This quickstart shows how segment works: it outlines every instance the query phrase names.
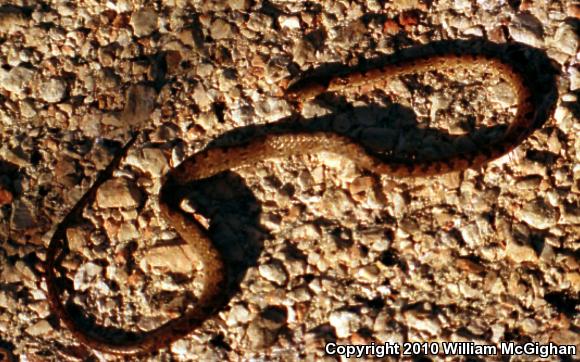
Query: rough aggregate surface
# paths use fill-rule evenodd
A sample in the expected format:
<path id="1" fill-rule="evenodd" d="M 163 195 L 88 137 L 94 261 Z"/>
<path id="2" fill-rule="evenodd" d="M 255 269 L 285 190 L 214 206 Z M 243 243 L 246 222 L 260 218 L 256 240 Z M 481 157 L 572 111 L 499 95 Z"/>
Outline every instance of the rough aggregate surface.
<path id="1" fill-rule="evenodd" d="M 435 0 L 310 2 L 237 0 L 229 1 L 35 1 L 0 1 L 0 347 L 27 361 L 89 361 L 124 360 L 80 345 L 50 312 L 42 277 L 45 249 L 56 226 L 136 128 L 146 133 L 111 179 L 99 189 L 95 203 L 83 211 L 87 221 L 67 230 L 71 252 L 62 263 L 76 292 L 65 296 L 102 324 L 132 330 L 151 329 L 194 305 L 198 289 L 196 251 L 175 242 L 176 235 L 159 216 L 157 194 L 166 171 L 225 132 L 241 127 L 266 124 L 297 114 L 304 118 L 329 117 L 332 130 L 359 134 L 370 145 L 425 156 L 450 150 L 413 129 L 437 129 L 456 136 L 476 132 L 479 126 L 507 125 L 512 115 L 514 94 L 501 80 L 466 73 L 451 77 L 434 72 L 403 78 L 367 95 L 332 96 L 304 104 L 300 111 L 282 95 L 289 81 L 314 68 L 333 63 L 353 66 L 367 59 L 435 40 L 480 37 L 499 43 L 517 41 L 545 51 L 559 69 L 559 100 L 553 117 L 512 153 L 482 168 L 433 177 L 402 180 L 366 174 L 342 157 L 326 154 L 260 162 L 193 188 L 181 207 L 209 225 L 212 238 L 224 248 L 238 280 L 227 307 L 191 335 L 158 352 L 125 360 L 145 361 L 234 360 L 336 360 L 324 353 L 324 343 L 358 344 L 417 341 L 470 341 L 484 345 L 503 341 L 575 344 L 580 348 L 580 214 L 579 31 L 580 4 L 574 0 L 534 1 Z M 467 357 L 426 356 L 434 361 Z M 517 356 L 518 360 L 538 361 L 538 356 Z M 502 360 L 499 356 L 468 360 Z"/>

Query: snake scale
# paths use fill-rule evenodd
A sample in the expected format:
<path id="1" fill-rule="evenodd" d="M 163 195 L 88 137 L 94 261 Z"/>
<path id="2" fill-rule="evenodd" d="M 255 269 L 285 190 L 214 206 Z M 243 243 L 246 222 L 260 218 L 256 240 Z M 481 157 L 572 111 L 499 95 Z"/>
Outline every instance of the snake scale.
<path id="1" fill-rule="evenodd" d="M 353 161 L 359 167 L 374 173 L 402 177 L 416 177 L 434 175 L 471 168 L 476 168 L 513 150 L 550 117 L 555 102 L 554 94 L 534 94 L 532 90 L 538 82 L 537 78 L 527 76 L 517 66 L 506 61 L 499 55 L 479 49 L 456 49 L 452 48 L 399 60 L 366 72 L 338 76 L 325 83 L 312 83 L 287 91 L 286 96 L 301 103 L 325 92 L 335 92 L 382 84 L 402 75 L 432 71 L 451 71 L 461 68 L 479 67 L 500 77 L 512 87 L 517 97 L 517 110 L 513 120 L 502 137 L 496 141 L 482 146 L 476 150 L 458 154 L 446 159 L 428 161 L 412 160 L 408 162 L 387 161 L 374 154 L 347 137 L 329 132 L 310 132 L 290 131 L 262 136 L 242 145 L 223 147 L 209 147 L 189 157 L 166 175 L 159 197 L 159 203 L 161 214 L 185 242 L 194 246 L 203 262 L 201 274 L 203 288 L 196 306 L 179 317 L 149 331 L 134 333 L 125 332 L 123 337 L 114 337 L 85 326 L 70 308 L 66 306 L 61 297 L 64 272 L 56 273 L 67 251 L 66 229 L 75 221 L 82 218 L 82 211 L 95 197 L 96 190 L 109 178 L 138 136 L 134 135 L 57 227 L 48 247 L 45 273 L 49 302 L 53 312 L 81 343 L 95 349 L 114 354 L 135 354 L 149 352 L 165 347 L 190 333 L 227 304 L 225 293 L 227 282 L 226 266 L 221 255 L 200 224 L 179 208 L 179 199 L 175 190 L 194 181 L 210 177 L 221 172 L 267 159 L 280 158 L 324 151 L 341 155 Z"/>

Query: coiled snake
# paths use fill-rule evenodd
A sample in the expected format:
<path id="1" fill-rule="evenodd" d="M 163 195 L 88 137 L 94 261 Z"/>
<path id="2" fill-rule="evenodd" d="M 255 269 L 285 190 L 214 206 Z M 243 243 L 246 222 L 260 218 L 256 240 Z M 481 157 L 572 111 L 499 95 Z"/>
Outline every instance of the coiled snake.
<path id="1" fill-rule="evenodd" d="M 162 216 L 167 220 L 185 242 L 194 246 L 203 262 L 202 278 L 204 287 L 196 307 L 177 318 L 149 331 L 129 334 L 122 338 L 108 338 L 102 334 L 84 328 L 82 324 L 62 301 L 57 270 L 67 250 L 66 230 L 73 221 L 81 218 L 83 208 L 94 199 L 97 188 L 108 179 L 136 138 L 134 135 L 89 190 L 77 203 L 58 226 L 50 242 L 46 263 L 46 278 L 49 301 L 53 312 L 79 341 L 93 348 L 114 354 L 132 354 L 156 350 L 166 346 L 190 333 L 226 304 L 224 293 L 227 275 L 223 259 L 201 225 L 178 208 L 179 199 L 175 194 L 175 189 L 192 181 L 207 178 L 230 169 L 264 160 L 324 151 L 338 154 L 352 160 L 361 168 L 377 174 L 384 174 L 399 177 L 413 177 L 442 174 L 446 172 L 478 167 L 511 151 L 544 123 L 553 110 L 557 91 L 547 94 L 546 87 L 554 85 L 555 76 L 536 94 L 532 89 L 538 86 L 538 78 L 526 76 L 517 65 L 508 63 L 501 55 L 479 47 L 456 49 L 451 49 L 435 50 L 426 55 L 418 55 L 402 60 L 397 60 L 374 70 L 335 78 L 326 84 L 314 83 L 289 91 L 286 96 L 301 102 L 328 91 L 337 91 L 378 83 L 382 84 L 398 76 L 435 70 L 442 71 L 479 66 L 503 78 L 514 90 L 517 97 L 517 113 L 502 138 L 473 151 L 459 154 L 443 160 L 398 162 L 387 161 L 367 150 L 347 137 L 329 132 L 305 132 L 291 131 L 267 135 L 240 146 L 207 148 L 191 156 L 167 174 L 160 193 L 159 204 Z"/>

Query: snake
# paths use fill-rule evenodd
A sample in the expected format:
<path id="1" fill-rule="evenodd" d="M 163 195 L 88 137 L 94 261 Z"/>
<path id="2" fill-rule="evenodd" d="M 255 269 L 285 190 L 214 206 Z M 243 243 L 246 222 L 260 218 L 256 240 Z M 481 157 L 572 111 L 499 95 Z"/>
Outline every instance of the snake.
<path id="1" fill-rule="evenodd" d="M 128 355 L 152 352 L 165 347 L 191 333 L 227 305 L 225 293 L 228 281 L 227 266 L 222 255 L 210 238 L 204 226 L 179 208 L 180 197 L 176 191 L 195 181 L 205 179 L 226 171 L 269 159 L 275 159 L 325 152 L 333 153 L 351 160 L 360 168 L 375 174 L 396 177 L 424 177 L 479 167 L 512 151 L 544 123 L 553 112 L 557 91 L 545 90 L 549 86 L 555 87 L 554 78 L 542 85 L 537 76 L 527 76 L 521 65 L 508 61 L 500 54 L 480 48 L 452 48 L 443 50 L 437 49 L 424 55 L 412 55 L 366 71 L 333 76 L 327 81 L 312 81 L 296 87 L 287 87 L 285 95 L 289 100 L 302 104 L 324 93 L 371 89 L 374 85 L 381 86 L 398 77 L 432 71 L 446 72 L 461 69 L 480 68 L 501 78 L 513 89 L 517 99 L 517 109 L 511 122 L 501 137 L 474 150 L 465 151 L 444 159 L 428 160 L 417 159 L 398 161 L 386 159 L 369 150 L 349 137 L 329 131 L 312 132 L 291 130 L 260 136 L 240 145 L 210 146 L 188 157 L 165 175 L 159 194 L 159 213 L 177 233 L 182 242 L 194 246 L 203 265 L 198 274 L 203 286 L 195 305 L 180 316 L 148 331 L 138 332 L 126 332 L 122 338 L 99 332 L 97 328 L 89 328 L 75 315 L 76 311 L 64 302 L 62 296 L 64 273 L 57 270 L 68 250 L 65 230 L 82 216 L 83 209 L 94 200 L 96 191 L 112 174 L 119 165 L 128 149 L 135 143 L 139 133 L 134 134 L 106 168 L 99 174 L 91 187 L 72 208 L 57 227 L 49 243 L 45 264 L 45 275 L 48 299 L 52 312 L 71 332 L 78 341 L 91 348 L 113 354 Z M 538 92 L 533 92 L 536 87 L 543 88 Z"/>

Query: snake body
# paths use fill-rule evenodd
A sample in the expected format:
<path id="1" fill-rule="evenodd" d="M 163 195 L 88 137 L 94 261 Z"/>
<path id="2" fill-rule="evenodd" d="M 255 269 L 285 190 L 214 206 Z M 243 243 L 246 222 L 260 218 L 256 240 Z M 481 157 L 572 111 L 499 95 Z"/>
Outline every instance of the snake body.
<path id="1" fill-rule="evenodd" d="M 167 174 L 159 196 L 161 214 L 185 242 L 194 246 L 203 262 L 202 278 L 203 290 L 195 307 L 180 317 L 149 331 L 129 335 L 122 338 L 108 338 L 101 333 L 86 329 L 63 303 L 56 269 L 67 248 L 65 232 L 69 224 L 81 217 L 82 209 L 94 199 L 96 189 L 108 178 L 136 137 L 132 138 L 90 189 L 73 208 L 58 227 L 49 245 L 46 264 L 46 277 L 49 302 L 54 313 L 79 341 L 93 348 L 114 354 L 132 354 L 152 351 L 166 346 L 188 334 L 221 309 L 226 303 L 224 295 L 227 279 L 226 266 L 221 255 L 199 223 L 179 209 L 179 198 L 175 191 L 193 181 L 207 178 L 228 170 L 267 159 L 288 157 L 293 155 L 312 154 L 324 151 L 341 155 L 353 161 L 361 168 L 377 174 L 384 174 L 399 177 L 415 177 L 432 175 L 478 167 L 511 151 L 543 124 L 552 110 L 541 110 L 541 98 L 532 94 L 530 79 L 515 67 L 497 57 L 484 52 L 480 54 L 462 54 L 458 51 L 446 51 L 397 62 L 363 73 L 357 73 L 331 79 L 327 84 L 315 83 L 288 92 L 287 97 L 302 102 L 328 91 L 342 91 L 367 85 L 382 84 L 402 75 L 431 71 L 447 71 L 463 68 L 480 67 L 503 78 L 514 90 L 517 97 L 517 112 L 502 138 L 479 149 L 440 160 L 399 162 L 386 161 L 347 137 L 329 132 L 303 132 L 291 131 L 263 136 L 246 144 L 237 146 L 207 148 L 191 156 Z"/>

